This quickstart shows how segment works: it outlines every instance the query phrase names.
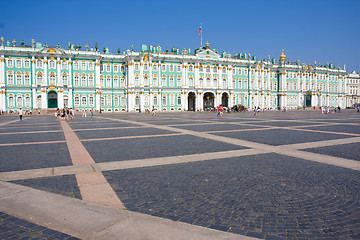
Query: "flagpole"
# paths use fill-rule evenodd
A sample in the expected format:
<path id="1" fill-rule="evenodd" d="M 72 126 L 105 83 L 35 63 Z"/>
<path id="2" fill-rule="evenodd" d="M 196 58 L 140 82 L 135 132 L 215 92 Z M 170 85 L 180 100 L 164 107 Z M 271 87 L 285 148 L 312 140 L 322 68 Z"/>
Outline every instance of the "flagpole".
<path id="1" fill-rule="evenodd" d="M 200 46 L 202 49 L 202 23 L 201 25 L 201 33 L 200 31 L 201 37 L 201 46 Z"/>

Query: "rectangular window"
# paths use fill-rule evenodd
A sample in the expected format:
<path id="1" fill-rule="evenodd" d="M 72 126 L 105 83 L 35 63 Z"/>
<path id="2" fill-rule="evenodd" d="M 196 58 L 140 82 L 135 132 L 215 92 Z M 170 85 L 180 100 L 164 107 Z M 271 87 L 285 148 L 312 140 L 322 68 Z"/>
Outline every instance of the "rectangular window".
<path id="1" fill-rule="evenodd" d="M 113 68 L 114 72 L 118 72 L 118 65 L 114 65 Z"/>
<path id="2" fill-rule="evenodd" d="M 90 96 L 89 99 L 89 104 L 90 106 L 94 106 L 94 97 Z"/>
<path id="3" fill-rule="evenodd" d="M 29 75 L 25 75 L 25 85 L 28 86 L 30 85 L 30 76 Z"/>
<path id="4" fill-rule="evenodd" d="M 25 68 L 29 68 L 30 66 L 30 61 L 29 60 L 25 60 L 24 62 L 24 66 Z"/>
<path id="5" fill-rule="evenodd" d="M 94 78 L 91 74 L 88 78 L 89 80 L 89 86 L 92 87 L 94 86 Z"/>

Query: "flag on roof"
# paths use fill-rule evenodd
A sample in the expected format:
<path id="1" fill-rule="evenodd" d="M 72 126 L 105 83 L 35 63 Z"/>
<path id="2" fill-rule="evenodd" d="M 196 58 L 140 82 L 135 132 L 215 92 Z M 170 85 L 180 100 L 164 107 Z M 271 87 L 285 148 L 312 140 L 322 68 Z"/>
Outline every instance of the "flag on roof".
<path id="1" fill-rule="evenodd" d="M 199 36 L 200 35 L 202 31 L 202 28 L 201 24 L 198 32 Z"/>

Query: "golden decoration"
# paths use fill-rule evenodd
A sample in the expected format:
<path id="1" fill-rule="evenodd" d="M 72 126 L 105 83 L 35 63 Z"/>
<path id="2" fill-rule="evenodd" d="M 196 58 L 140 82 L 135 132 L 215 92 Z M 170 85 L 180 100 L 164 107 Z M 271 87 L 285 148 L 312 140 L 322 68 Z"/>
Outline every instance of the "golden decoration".
<path id="1" fill-rule="evenodd" d="M 51 53 L 56 53 L 56 51 L 53 47 L 49 47 L 51 48 L 46 52 L 53 54 Z"/>

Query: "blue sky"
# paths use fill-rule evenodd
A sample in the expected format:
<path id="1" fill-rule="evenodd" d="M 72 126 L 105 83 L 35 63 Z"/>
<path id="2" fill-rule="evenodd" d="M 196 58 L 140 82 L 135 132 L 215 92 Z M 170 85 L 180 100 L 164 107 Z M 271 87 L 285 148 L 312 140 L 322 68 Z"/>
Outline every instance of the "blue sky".
<path id="1" fill-rule="evenodd" d="M 31 38 L 35 38 L 37 42 L 47 43 L 50 47 L 59 44 L 66 49 L 69 41 L 84 46 L 87 42 L 92 48 L 97 41 L 100 49 L 107 47 L 115 54 L 118 48 L 123 51 L 131 48 L 131 44 L 135 45 L 135 50 L 140 50 L 141 44 L 161 45 L 163 50 L 174 47 L 181 49 L 189 47 L 192 51 L 200 46 L 200 39 L 197 32 L 202 22 L 203 36 L 203 45 L 208 41 L 211 47 L 221 52 L 240 53 L 250 53 L 260 59 L 267 59 L 268 55 L 278 58 L 283 47 L 288 59 L 303 62 L 307 64 L 317 62 L 325 63 L 329 62 L 341 67 L 345 65 L 348 72 L 355 70 L 360 73 L 360 0 L 338 0 L 267 1 L 263 0 L 253 1 L 245 1 L 241 0 L 233 1 L 199 1 L 193 0 L 171 1 L 145 0 L 131 1 L 95 1 L 91 0 L 85 1 L 78 0 L 68 1 L 22 1 L 1 0 L 0 21 L 0 35 L 11 41 L 15 38 L 19 43 L 23 39 L 26 44 L 31 44 Z"/>

